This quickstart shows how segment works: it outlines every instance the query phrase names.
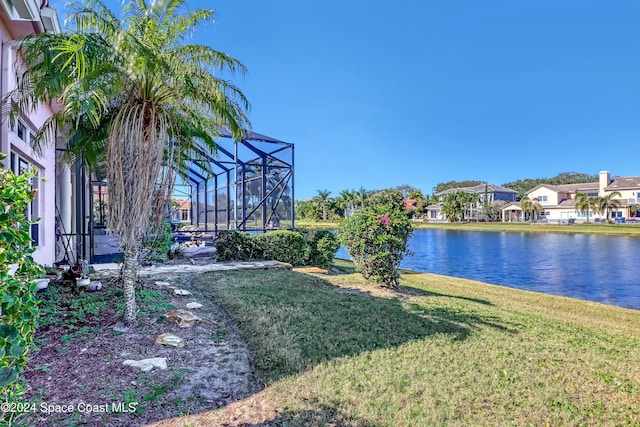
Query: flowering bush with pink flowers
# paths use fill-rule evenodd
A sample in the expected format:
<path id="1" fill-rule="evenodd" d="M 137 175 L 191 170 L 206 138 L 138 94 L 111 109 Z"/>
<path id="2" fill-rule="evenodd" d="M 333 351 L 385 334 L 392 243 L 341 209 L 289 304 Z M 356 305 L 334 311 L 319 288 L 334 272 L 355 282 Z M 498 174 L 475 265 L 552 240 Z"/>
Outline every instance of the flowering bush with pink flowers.
<path id="1" fill-rule="evenodd" d="M 384 286 L 395 288 L 399 285 L 399 277 L 398 270 L 401 259 L 410 253 L 408 249 L 408 241 L 413 229 L 412 224 L 405 210 L 401 193 L 393 190 L 384 190 L 373 195 L 364 209 L 345 219 L 341 223 L 340 240 L 347 250 L 356 267 L 364 276 L 368 280 L 380 283 Z"/>

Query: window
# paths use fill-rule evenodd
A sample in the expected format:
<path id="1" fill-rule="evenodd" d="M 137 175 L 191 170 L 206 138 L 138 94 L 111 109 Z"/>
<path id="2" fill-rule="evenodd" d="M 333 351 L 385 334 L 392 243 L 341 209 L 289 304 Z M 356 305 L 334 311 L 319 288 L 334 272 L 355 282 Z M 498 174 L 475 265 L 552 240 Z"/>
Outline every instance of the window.
<path id="1" fill-rule="evenodd" d="M 29 171 L 33 165 L 26 159 L 21 156 L 17 153 L 11 151 L 10 160 L 10 166 L 14 174 L 19 175 Z M 32 189 L 36 190 L 36 197 L 31 202 L 25 213 L 27 220 L 31 221 L 39 219 L 39 205 L 40 197 L 37 191 L 39 187 L 40 180 L 37 177 L 33 179 Z M 39 246 L 39 223 L 35 223 L 31 225 L 30 232 L 30 236 L 32 240 L 32 246 Z"/>
<path id="2" fill-rule="evenodd" d="M 597 192 L 595 193 L 587 193 L 587 196 L 590 197 L 598 197 L 598 193 Z"/>
<path id="3" fill-rule="evenodd" d="M 537 196 L 539 202 L 546 202 L 548 200 L 548 196 L 547 195 Z"/>
<path id="4" fill-rule="evenodd" d="M 12 125 L 9 121 L 9 130 L 10 130 L 17 135 L 19 139 L 20 139 L 31 146 L 33 146 L 35 139 L 36 132 L 29 126 L 21 119 L 17 119 Z"/>

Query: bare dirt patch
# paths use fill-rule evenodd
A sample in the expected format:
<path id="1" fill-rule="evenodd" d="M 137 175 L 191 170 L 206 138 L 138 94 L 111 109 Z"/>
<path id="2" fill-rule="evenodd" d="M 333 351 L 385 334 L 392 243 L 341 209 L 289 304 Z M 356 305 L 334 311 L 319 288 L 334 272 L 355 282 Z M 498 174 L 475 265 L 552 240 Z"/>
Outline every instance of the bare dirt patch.
<path id="1" fill-rule="evenodd" d="M 217 409 L 258 392 L 261 386 L 255 375 L 246 345 L 233 323 L 214 302 L 200 297 L 195 291 L 193 296 L 175 296 L 170 288 L 155 285 L 157 278 L 144 278 L 139 287 L 139 324 L 136 328 L 124 329 L 116 322 L 121 318 L 124 299 L 122 291 L 117 283 L 103 281 L 104 290 L 93 293 L 80 292 L 71 285 L 53 284 L 42 296 L 43 315 L 35 339 L 37 348 L 32 352 L 28 370 L 21 375 L 26 389 L 23 402 L 32 404 L 33 410 L 19 418 L 18 425 L 37 426 L 67 425 L 136 426 L 164 419 Z M 185 309 L 188 302 L 198 302 L 204 306 L 191 311 L 203 320 L 193 328 L 181 328 L 167 321 L 163 314 L 174 309 Z M 144 372 L 122 364 L 125 359 L 138 360 L 153 357 L 165 357 L 168 368 Z M 174 333 L 185 340 L 183 348 L 166 347 L 155 343 L 156 338 L 162 333 Z M 172 285 L 192 291 L 187 276 L 172 280 Z"/>

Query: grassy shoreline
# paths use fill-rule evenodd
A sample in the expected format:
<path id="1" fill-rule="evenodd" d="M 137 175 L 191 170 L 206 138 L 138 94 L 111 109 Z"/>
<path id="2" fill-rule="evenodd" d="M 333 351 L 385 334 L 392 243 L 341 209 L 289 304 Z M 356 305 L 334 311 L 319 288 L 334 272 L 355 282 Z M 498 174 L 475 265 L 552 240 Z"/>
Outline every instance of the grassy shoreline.
<path id="1" fill-rule="evenodd" d="M 587 224 L 565 225 L 536 224 L 522 223 L 504 223 L 500 222 L 490 223 L 437 223 L 439 224 L 416 222 L 413 223 L 416 229 L 433 229 L 456 230 L 499 232 L 520 232 L 543 233 L 571 233 L 592 234 L 615 235 L 640 236 L 640 225 L 636 224 Z M 297 221 L 295 226 L 305 228 L 328 229 L 335 229 L 339 228 L 339 223 L 335 222 L 319 222 Z"/>
<path id="2" fill-rule="evenodd" d="M 223 410 L 183 420 L 198 425 L 213 425 L 229 413 L 246 415 L 246 421 L 271 425 L 355 425 L 359 426 L 464 425 L 634 425 L 640 421 L 640 311 L 430 274 L 403 274 L 402 288 L 396 293 L 367 284 L 359 274 L 321 275 L 287 271 L 262 271 L 202 275 L 195 287 L 220 304 L 238 325 L 251 350 L 255 366 L 268 388 Z"/>

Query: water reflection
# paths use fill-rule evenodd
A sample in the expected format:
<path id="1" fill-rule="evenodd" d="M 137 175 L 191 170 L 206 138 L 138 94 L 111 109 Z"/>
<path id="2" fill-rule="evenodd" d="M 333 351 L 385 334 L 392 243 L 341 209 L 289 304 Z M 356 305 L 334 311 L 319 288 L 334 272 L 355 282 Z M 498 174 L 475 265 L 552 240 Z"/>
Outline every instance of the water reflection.
<path id="1" fill-rule="evenodd" d="M 529 290 L 567 296 L 640 310 L 640 262 L 633 255 L 640 252 L 640 238 L 627 236 L 613 236 L 574 234 L 487 232 L 417 229 L 409 242 L 414 255 L 406 257 L 400 267 L 419 271 L 464 278 Z M 347 258 L 348 254 L 342 247 L 337 256 Z"/>

